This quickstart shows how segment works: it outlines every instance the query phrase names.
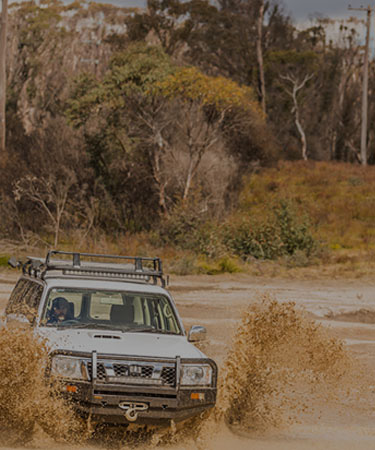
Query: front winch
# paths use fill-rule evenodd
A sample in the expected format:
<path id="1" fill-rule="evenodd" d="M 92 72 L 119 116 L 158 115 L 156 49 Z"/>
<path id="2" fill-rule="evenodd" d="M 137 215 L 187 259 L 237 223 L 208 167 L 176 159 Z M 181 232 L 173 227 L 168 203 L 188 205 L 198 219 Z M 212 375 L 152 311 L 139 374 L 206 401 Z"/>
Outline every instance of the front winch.
<path id="1" fill-rule="evenodd" d="M 147 411 L 149 406 L 145 403 L 135 402 L 128 402 L 124 401 L 124 402 L 119 403 L 118 407 L 126 411 L 125 413 L 125 417 L 128 421 L 132 422 L 136 421 L 138 417 L 138 413 L 141 411 Z"/>

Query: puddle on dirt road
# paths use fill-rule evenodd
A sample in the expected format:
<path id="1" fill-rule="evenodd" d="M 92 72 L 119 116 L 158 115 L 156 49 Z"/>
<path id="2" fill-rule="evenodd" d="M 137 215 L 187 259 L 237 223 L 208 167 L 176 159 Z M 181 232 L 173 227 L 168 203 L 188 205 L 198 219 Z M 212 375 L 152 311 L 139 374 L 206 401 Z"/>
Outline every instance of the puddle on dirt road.
<path id="1" fill-rule="evenodd" d="M 245 443 L 254 442 L 254 448 L 274 448 L 271 440 L 264 442 L 270 432 L 319 420 L 322 405 L 331 410 L 351 408 L 352 404 L 359 404 L 358 398 L 364 399 L 368 393 L 363 390 L 364 375 L 342 342 L 331 337 L 324 328 L 298 309 L 291 303 L 280 303 L 268 295 L 263 295 L 244 311 L 220 375 L 217 407 L 202 417 L 196 418 L 180 427 L 163 430 L 146 430 L 128 431 L 123 429 L 101 428 L 94 433 L 86 428 L 76 419 L 70 406 L 65 404 L 56 391 L 44 383 L 44 374 L 47 358 L 47 348 L 33 337 L 30 330 L 0 329 L 0 446 L 23 445 L 34 448 L 107 448 L 158 447 L 167 446 L 173 448 L 224 448 L 222 444 L 246 449 Z M 294 444 L 303 438 L 303 433 Z M 276 440 L 281 444 L 282 438 Z"/>
<path id="2" fill-rule="evenodd" d="M 356 323 L 375 324 L 375 311 L 371 309 L 361 308 L 360 309 L 349 311 L 336 313 L 330 312 L 325 315 L 325 318 L 331 320 L 347 322 Z"/>

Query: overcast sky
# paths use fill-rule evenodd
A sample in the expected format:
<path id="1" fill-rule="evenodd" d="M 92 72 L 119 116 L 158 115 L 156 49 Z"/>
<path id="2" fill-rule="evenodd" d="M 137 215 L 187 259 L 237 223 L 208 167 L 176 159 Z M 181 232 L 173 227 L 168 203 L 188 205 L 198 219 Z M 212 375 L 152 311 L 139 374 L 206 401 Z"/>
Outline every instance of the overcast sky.
<path id="1" fill-rule="evenodd" d="M 310 15 L 317 13 L 333 18 L 343 18 L 352 15 L 360 17 L 365 13 L 363 13 L 348 10 L 349 3 L 353 7 L 360 7 L 363 5 L 367 6 L 368 4 L 372 5 L 374 1 L 358 0 L 283 0 L 286 8 L 291 14 L 296 21 L 307 21 Z"/>
<path id="2" fill-rule="evenodd" d="M 359 17 L 363 16 L 364 13 L 354 12 L 349 12 L 348 9 L 349 3 L 354 7 L 359 7 L 362 5 L 374 4 L 375 0 L 296 0 L 281 0 L 284 4 L 286 9 L 292 16 L 296 22 L 304 22 L 308 20 L 310 16 L 316 14 L 316 13 L 333 18 L 343 18 L 351 15 L 355 15 Z M 146 0 L 95 0 L 105 3 L 113 3 L 122 6 L 146 6 Z"/>

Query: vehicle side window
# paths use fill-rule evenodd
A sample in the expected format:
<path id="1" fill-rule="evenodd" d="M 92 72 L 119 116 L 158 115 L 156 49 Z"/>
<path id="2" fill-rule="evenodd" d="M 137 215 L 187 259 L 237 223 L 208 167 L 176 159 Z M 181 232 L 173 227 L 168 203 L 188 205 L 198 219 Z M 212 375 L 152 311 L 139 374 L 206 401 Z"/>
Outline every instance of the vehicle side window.
<path id="1" fill-rule="evenodd" d="M 24 314 L 30 321 L 34 319 L 36 315 L 43 291 L 43 286 L 30 280 L 20 279 L 17 283 L 12 292 L 5 310 L 6 314 Z"/>

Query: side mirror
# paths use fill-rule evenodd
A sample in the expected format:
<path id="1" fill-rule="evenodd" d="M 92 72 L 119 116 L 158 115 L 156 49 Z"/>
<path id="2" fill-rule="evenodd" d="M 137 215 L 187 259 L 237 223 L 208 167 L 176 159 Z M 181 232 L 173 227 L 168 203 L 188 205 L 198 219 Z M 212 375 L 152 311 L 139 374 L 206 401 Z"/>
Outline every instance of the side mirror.
<path id="1" fill-rule="evenodd" d="M 206 339 L 207 331 L 205 327 L 197 325 L 193 325 L 190 330 L 188 334 L 188 341 L 191 342 L 200 342 Z"/>

